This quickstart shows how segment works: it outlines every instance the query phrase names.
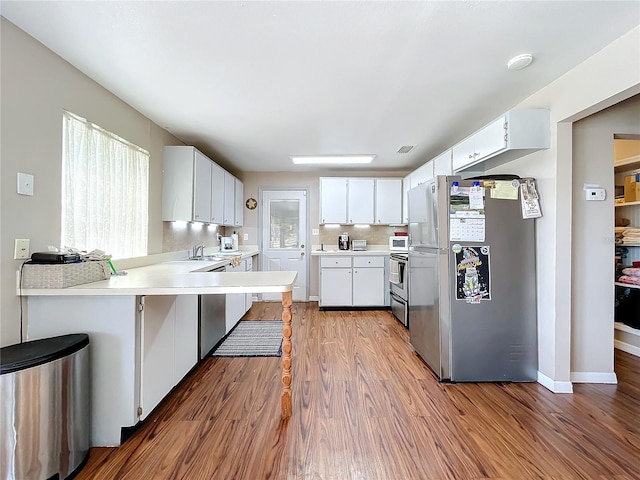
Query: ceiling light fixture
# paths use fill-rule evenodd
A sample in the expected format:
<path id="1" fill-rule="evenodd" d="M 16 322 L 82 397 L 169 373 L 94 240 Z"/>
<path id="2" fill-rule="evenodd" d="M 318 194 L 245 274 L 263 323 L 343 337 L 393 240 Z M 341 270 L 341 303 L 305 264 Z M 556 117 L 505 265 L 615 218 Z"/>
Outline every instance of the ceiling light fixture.
<path id="1" fill-rule="evenodd" d="M 507 68 L 510 70 L 519 70 L 523 69 L 532 63 L 533 59 L 533 55 L 529 54 L 524 54 L 513 57 L 507 64 Z"/>
<path id="2" fill-rule="evenodd" d="M 318 155 L 314 156 L 310 155 L 291 155 L 290 158 L 294 164 L 362 164 L 371 163 L 375 157 L 375 155 Z"/>

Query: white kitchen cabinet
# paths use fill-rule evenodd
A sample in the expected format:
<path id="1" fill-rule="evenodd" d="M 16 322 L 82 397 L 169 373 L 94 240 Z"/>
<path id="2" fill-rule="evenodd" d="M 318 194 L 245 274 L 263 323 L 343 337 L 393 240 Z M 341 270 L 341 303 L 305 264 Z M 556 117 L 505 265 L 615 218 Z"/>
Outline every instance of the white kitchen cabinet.
<path id="1" fill-rule="evenodd" d="M 226 170 L 224 173 L 224 206 L 223 225 L 227 225 L 231 226 L 234 225 L 235 215 L 235 177 L 228 172 Z"/>
<path id="2" fill-rule="evenodd" d="M 233 225 L 240 228 L 243 224 L 244 200 L 243 201 L 244 194 L 244 190 L 243 183 L 239 179 L 235 178 L 234 183 L 234 221 Z"/>
<path id="3" fill-rule="evenodd" d="M 224 225 L 224 213 L 225 191 L 225 170 L 217 164 L 212 163 L 211 186 L 211 219 L 210 223 L 220 225 Z"/>
<path id="4" fill-rule="evenodd" d="M 250 309 L 253 303 L 253 295 L 252 293 L 248 293 L 246 294 L 245 295 L 245 313 Z M 252 257 L 245 259 L 246 269 L 247 272 L 253 271 L 253 257 Z"/>
<path id="5" fill-rule="evenodd" d="M 141 327 L 141 370 L 140 379 L 141 383 L 140 398 L 141 413 L 140 420 L 145 419 L 167 394 L 189 371 L 198 362 L 198 295 L 186 295 L 184 296 L 143 296 L 140 300 L 143 307 L 140 315 Z"/>
<path id="6" fill-rule="evenodd" d="M 379 178 L 375 180 L 375 224 L 382 225 L 387 224 L 398 224 L 402 223 L 402 208 L 403 188 L 402 179 L 398 178 Z"/>
<path id="7" fill-rule="evenodd" d="M 403 223 L 408 224 L 409 217 L 408 212 L 408 193 L 411 187 L 410 182 L 410 174 L 402 178 L 402 217 Z"/>
<path id="8" fill-rule="evenodd" d="M 320 224 L 395 224 L 402 223 L 402 178 L 384 178 L 380 179 L 368 178 L 320 177 Z"/>
<path id="9" fill-rule="evenodd" d="M 120 444 L 122 427 L 132 427 L 147 416 L 196 363 L 198 358 L 197 295 L 163 296 L 79 296 L 32 296 L 28 298 L 29 314 L 27 339 L 32 340 L 81 331 L 89 335 L 91 355 L 91 446 L 116 446 Z"/>
<path id="10" fill-rule="evenodd" d="M 418 185 L 425 183 L 433 178 L 433 161 L 429 161 L 424 164 L 415 170 L 410 174 L 410 181 L 411 189 Z"/>
<path id="11" fill-rule="evenodd" d="M 378 256 L 373 257 L 353 257 L 353 274 L 352 278 L 353 306 L 385 306 L 385 261 L 384 257 Z"/>
<path id="12" fill-rule="evenodd" d="M 433 159 L 433 171 L 434 177 L 438 175 L 453 175 L 452 160 L 452 151 L 453 150 L 449 149 Z"/>
<path id="13" fill-rule="evenodd" d="M 320 224 L 347 224 L 347 189 L 348 179 L 336 177 L 320 177 L 319 181 L 320 197 Z"/>
<path id="14" fill-rule="evenodd" d="M 198 304 L 199 302 L 198 295 L 177 295 L 175 305 L 174 340 L 174 384 L 179 383 L 196 364 L 199 359 L 199 337 Z"/>
<path id="15" fill-rule="evenodd" d="M 332 307 L 351 306 L 353 302 L 352 291 L 352 272 L 351 257 L 320 257 L 320 276 L 319 307 Z"/>
<path id="16" fill-rule="evenodd" d="M 173 338 L 175 330 L 175 296 L 151 296 L 140 298 L 144 308 L 141 313 L 141 391 L 140 398 L 141 413 L 140 420 L 146 418 L 149 414 L 175 385 L 174 378 L 175 351 Z"/>
<path id="17" fill-rule="evenodd" d="M 473 166 L 483 163 L 483 169 L 492 168 L 502 163 L 541 149 L 550 148 L 550 138 L 549 109 L 530 109 L 528 110 L 511 110 L 452 147 L 452 168 L 456 173 Z"/>
<path id="18" fill-rule="evenodd" d="M 226 333 L 232 330 L 246 312 L 246 294 L 242 293 L 234 293 L 232 294 L 226 294 L 225 309 L 225 323 Z M 247 267 L 246 266 L 247 259 L 244 259 L 239 265 L 234 267 L 230 265 L 226 267 L 226 272 L 245 272 Z"/>
<path id="19" fill-rule="evenodd" d="M 348 190 L 347 215 L 349 224 L 374 224 L 375 183 L 374 179 L 368 178 L 348 178 Z"/>
<path id="20" fill-rule="evenodd" d="M 208 222 L 211 214 L 211 161 L 194 147 L 188 146 L 164 146 L 163 171 L 162 212 L 162 221 L 193 221 Z"/>
<path id="21" fill-rule="evenodd" d="M 320 256 L 320 280 L 319 307 L 382 306 L 386 306 L 386 272 L 385 257 L 381 256 Z"/>

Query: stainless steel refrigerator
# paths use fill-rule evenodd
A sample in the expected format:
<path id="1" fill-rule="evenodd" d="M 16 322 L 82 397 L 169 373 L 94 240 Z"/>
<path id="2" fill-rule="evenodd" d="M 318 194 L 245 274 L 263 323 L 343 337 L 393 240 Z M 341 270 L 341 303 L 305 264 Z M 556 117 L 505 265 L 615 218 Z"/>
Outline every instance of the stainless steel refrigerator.
<path id="1" fill-rule="evenodd" d="M 410 341 L 413 348 L 442 381 L 464 382 L 471 381 L 535 381 L 537 377 L 537 346 L 534 220 L 523 218 L 517 180 L 499 179 L 465 180 L 451 176 L 439 176 L 408 191 L 410 244 L 409 255 L 409 319 Z"/>

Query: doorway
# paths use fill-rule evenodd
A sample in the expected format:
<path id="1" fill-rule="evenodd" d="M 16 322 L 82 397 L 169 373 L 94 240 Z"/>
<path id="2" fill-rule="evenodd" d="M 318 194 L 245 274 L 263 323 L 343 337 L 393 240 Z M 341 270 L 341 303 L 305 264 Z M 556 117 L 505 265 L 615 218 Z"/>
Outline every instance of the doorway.
<path id="1" fill-rule="evenodd" d="M 304 188 L 290 189 L 260 189 L 259 196 L 262 207 L 259 227 L 262 258 L 262 271 L 297 271 L 297 277 L 293 291 L 293 301 L 308 301 L 308 272 L 309 268 L 308 255 L 308 234 L 307 230 L 308 218 L 308 190 Z M 262 294 L 262 300 L 280 301 L 281 294 Z"/>

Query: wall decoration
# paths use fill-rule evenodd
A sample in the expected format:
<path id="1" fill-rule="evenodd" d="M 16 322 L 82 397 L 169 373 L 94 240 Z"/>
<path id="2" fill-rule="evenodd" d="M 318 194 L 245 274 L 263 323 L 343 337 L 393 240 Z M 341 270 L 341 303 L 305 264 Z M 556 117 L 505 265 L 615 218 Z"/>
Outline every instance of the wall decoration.
<path id="1" fill-rule="evenodd" d="M 252 197 L 250 197 L 246 202 L 246 207 L 250 210 L 254 210 L 257 206 L 257 200 Z"/>

